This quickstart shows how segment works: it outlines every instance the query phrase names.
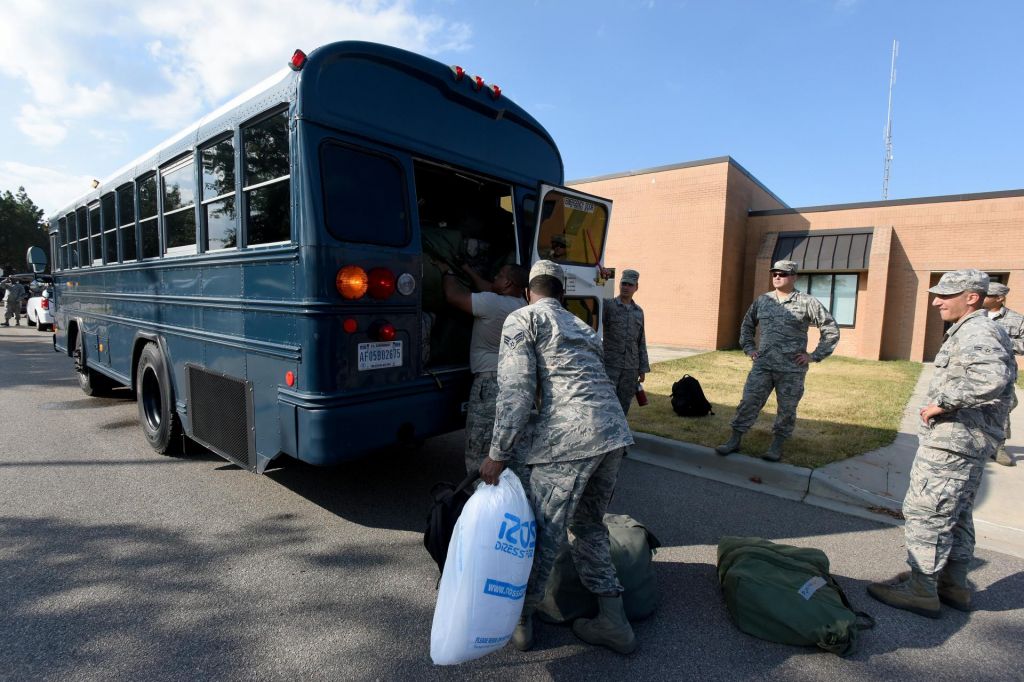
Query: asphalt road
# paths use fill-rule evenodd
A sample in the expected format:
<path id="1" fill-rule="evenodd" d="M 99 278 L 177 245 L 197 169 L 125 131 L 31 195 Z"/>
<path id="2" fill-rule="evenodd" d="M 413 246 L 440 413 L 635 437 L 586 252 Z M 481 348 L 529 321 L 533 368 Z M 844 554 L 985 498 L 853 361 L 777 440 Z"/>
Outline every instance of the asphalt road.
<path id="1" fill-rule="evenodd" d="M 946 609 L 937 621 L 886 608 L 866 596 L 865 584 L 903 569 L 902 530 L 626 460 L 612 509 L 643 520 L 665 544 L 655 558 L 661 601 L 655 616 L 635 626 L 642 648 L 628 659 L 579 643 L 567 627 L 538 626 L 536 649 L 524 655 L 510 648 L 456 668 L 434 668 L 428 654 L 437 570 L 420 543 L 431 484 L 461 478 L 461 433 L 428 442 L 421 452 L 380 457 L 330 471 L 287 462 L 260 476 L 239 469 L 206 452 L 172 459 L 151 452 L 139 431 L 135 404 L 127 391 L 113 398 L 91 399 L 78 392 L 69 358 L 51 352 L 49 335 L 25 327 L 0 330 L 0 678 L 13 680 L 312 679 L 627 679 L 939 680 L 1022 679 L 1020 655 L 1024 631 L 1024 560 L 982 551 L 973 574 L 977 609 L 969 615 Z M 757 640 L 738 631 L 729 620 L 716 579 L 714 548 L 722 535 L 754 535 L 825 550 L 854 605 L 877 616 L 877 627 L 863 636 L 859 652 L 847 658 Z"/>

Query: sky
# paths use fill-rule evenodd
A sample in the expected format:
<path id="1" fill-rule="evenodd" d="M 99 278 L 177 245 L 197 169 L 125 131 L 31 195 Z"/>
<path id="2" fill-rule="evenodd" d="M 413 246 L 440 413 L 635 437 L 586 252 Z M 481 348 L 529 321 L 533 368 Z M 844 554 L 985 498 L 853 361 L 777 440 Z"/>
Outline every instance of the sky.
<path id="1" fill-rule="evenodd" d="M 23 187 L 49 216 L 88 191 L 93 177 L 101 180 L 205 114 L 284 66 L 296 47 L 308 52 L 321 44 L 348 39 L 372 40 L 408 49 L 483 76 L 539 119 L 560 146 L 567 181 L 729 155 L 784 201 L 794 207 L 881 199 L 892 40 L 900 41 L 893 104 L 893 158 L 888 194 L 893 199 L 1024 188 L 1024 39 L 1024 2 L 877 0 L 299 0 L 53 1 L 0 0 L 0 191 Z"/>

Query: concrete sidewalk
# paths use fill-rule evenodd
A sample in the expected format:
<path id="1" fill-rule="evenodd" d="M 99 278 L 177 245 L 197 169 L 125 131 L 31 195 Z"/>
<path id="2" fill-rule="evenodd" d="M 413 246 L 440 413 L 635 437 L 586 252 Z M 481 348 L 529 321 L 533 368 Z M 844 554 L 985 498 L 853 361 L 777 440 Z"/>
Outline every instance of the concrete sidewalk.
<path id="1" fill-rule="evenodd" d="M 722 458 L 710 448 L 635 432 L 636 446 L 630 449 L 631 459 L 875 520 L 901 524 L 900 508 L 909 483 L 909 472 L 917 447 L 917 420 L 934 367 L 926 363 L 905 412 L 899 433 L 892 445 L 814 470 L 782 463 L 772 463 L 737 453 Z M 1006 467 L 989 462 L 975 503 L 974 516 L 978 546 L 1024 558 L 1024 466 Z M 1011 414 L 1013 437 L 1007 443 L 1007 451 L 1021 461 L 1024 454 L 1024 407 Z"/>

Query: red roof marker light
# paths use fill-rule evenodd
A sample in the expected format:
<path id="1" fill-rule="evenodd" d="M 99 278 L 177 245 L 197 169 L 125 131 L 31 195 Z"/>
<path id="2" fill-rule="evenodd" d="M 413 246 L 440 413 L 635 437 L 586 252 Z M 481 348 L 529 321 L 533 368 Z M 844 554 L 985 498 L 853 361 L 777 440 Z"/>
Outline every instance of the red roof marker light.
<path id="1" fill-rule="evenodd" d="M 292 70 L 297 71 L 301 70 L 305 64 L 307 59 L 307 55 L 302 50 L 296 49 L 293 54 L 289 62 L 289 65 Z"/>
<path id="2" fill-rule="evenodd" d="M 451 68 L 454 77 L 456 81 L 461 81 L 465 74 L 465 70 L 461 66 L 453 65 L 449 68 Z"/>
<path id="3" fill-rule="evenodd" d="M 474 76 L 474 89 L 478 90 L 482 89 L 485 85 L 485 80 L 480 76 Z"/>
<path id="4" fill-rule="evenodd" d="M 501 98 L 501 88 L 495 84 L 491 84 L 491 95 L 494 100 Z"/>

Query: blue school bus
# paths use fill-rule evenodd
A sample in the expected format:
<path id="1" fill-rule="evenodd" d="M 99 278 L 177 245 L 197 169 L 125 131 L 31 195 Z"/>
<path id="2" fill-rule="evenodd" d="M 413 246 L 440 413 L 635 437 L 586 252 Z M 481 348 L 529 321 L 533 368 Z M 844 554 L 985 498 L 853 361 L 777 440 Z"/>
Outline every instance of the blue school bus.
<path id="1" fill-rule="evenodd" d="M 444 304 L 440 268 L 466 262 L 487 278 L 507 263 L 556 257 L 567 269 L 567 306 L 599 330 L 601 299 L 612 290 L 601 269 L 611 202 L 563 188 L 563 165 L 555 142 L 536 120 L 481 77 L 393 47 L 361 42 L 339 42 L 293 56 L 288 67 L 136 160 L 50 219 L 51 254 L 55 276 L 55 349 L 72 357 L 80 386 L 90 396 L 123 384 L 135 392 L 141 429 L 155 451 L 174 454 L 189 437 L 240 466 L 259 472 L 281 454 L 317 465 L 327 465 L 461 428 L 470 381 L 468 351 L 472 320 Z"/>

